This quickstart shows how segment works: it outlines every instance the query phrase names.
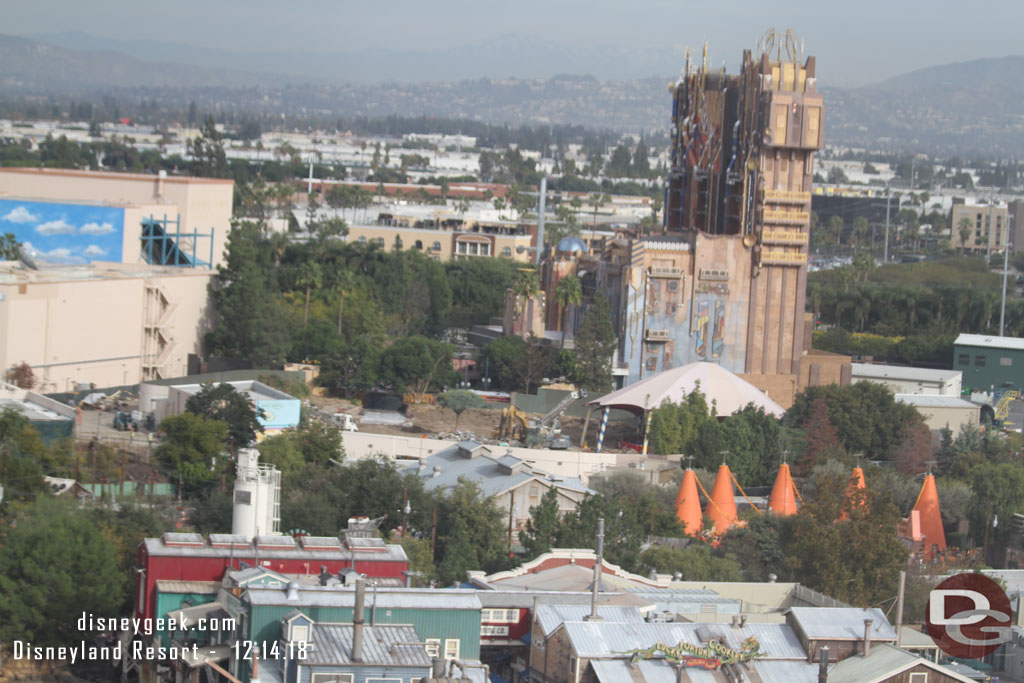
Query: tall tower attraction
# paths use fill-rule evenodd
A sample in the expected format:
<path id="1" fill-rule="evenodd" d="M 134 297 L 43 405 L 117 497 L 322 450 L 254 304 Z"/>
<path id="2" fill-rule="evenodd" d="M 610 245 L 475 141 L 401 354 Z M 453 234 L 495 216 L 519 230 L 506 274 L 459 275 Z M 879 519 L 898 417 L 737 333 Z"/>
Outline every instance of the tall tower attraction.
<path id="1" fill-rule="evenodd" d="M 804 316 L 814 152 L 823 147 L 823 101 L 815 86 L 815 57 L 802 62 L 798 42 L 789 30 L 781 35 L 770 29 L 761 40 L 756 56 L 745 50 L 739 75 L 708 69 L 706 46 L 699 65 L 687 59 L 682 77 L 673 85 L 672 163 L 665 198 L 664 227 L 669 235 L 677 235 L 692 244 L 692 306 L 714 321 L 713 330 L 732 349 L 733 371 L 754 375 L 799 374 L 804 344 Z"/>

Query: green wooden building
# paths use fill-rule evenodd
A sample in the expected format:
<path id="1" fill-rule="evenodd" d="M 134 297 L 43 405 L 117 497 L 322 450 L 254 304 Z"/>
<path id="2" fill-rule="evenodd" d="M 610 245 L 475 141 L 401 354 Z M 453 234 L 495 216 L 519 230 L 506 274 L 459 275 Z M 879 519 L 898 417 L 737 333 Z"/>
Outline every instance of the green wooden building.
<path id="1" fill-rule="evenodd" d="M 962 372 L 962 386 L 964 391 L 995 392 L 1010 390 L 1024 390 L 1024 339 L 1020 338 L 966 334 L 960 334 L 954 343 L 953 368 Z"/>

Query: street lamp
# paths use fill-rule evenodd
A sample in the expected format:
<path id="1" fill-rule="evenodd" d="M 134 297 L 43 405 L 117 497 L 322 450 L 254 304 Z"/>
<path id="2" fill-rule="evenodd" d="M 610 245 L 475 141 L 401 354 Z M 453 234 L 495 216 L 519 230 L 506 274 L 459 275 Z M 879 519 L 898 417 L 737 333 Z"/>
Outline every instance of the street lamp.
<path id="1" fill-rule="evenodd" d="M 407 523 L 407 518 L 411 511 L 411 506 L 408 499 L 407 490 L 407 486 L 403 487 L 402 529 L 401 538 L 405 539 Z"/>

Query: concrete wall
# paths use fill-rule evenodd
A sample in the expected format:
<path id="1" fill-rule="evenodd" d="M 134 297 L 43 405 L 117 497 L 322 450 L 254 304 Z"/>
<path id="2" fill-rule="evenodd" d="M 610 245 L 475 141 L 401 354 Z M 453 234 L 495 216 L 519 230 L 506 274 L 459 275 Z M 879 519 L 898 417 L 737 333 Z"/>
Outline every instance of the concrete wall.
<path id="1" fill-rule="evenodd" d="M 931 430 L 939 430 L 948 426 L 952 431 L 954 435 L 958 433 L 962 424 L 971 424 L 976 426 L 980 424 L 980 406 L 968 407 L 949 407 L 915 406 L 924 418 L 925 423 Z"/>
<path id="2" fill-rule="evenodd" d="M 205 270 L 182 269 L 172 273 L 154 271 L 152 275 L 122 273 L 88 279 L 73 279 L 78 269 L 69 269 L 69 279 L 58 280 L 51 272 L 46 281 L 20 281 L 0 275 L 0 367 L 7 368 L 24 361 L 34 369 L 40 392 L 73 391 L 77 383 L 93 383 L 100 387 L 133 384 L 144 379 L 144 363 L 159 363 L 159 376 L 179 376 L 187 373 L 187 354 L 200 352 L 202 337 L 210 326 L 207 287 L 213 272 Z M 156 321 L 161 311 L 147 311 L 147 289 L 151 292 L 158 287 L 170 305 L 163 310 L 162 341 L 153 339 L 152 327 L 147 333 L 146 323 Z"/>
<path id="3" fill-rule="evenodd" d="M 417 460 L 454 445 L 453 441 L 407 437 L 361 432 L 343 432 L 342 437 L 347 460 L 356 460 L 374 457 L 378 455 L 394 459 Z M 490 446 L 494 455 L 500 456 L 510 450 L 513 455 L 551 474 L 567 477 L 580 477 L 586 483 L 591 475 L 616 465 L 616 454 L 583 452 L 575 450 L 556 450 Z"/>

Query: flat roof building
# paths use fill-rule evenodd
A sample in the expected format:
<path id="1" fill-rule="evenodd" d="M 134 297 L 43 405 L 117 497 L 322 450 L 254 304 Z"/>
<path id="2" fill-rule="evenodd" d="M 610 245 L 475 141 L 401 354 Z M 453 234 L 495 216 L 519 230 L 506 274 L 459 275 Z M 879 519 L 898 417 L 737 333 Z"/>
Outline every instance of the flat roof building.
<path id="1" fill-rule="evenodd" d="M 954 342 L 953 368 L 962 372 L 964 388 L 982 392 L 989 392 L 1007 389 L 1024 390 L 1024 339 L 1016 337 L 1002 337 L 994 335 L 960 334 Z"/>
<path id="2" fill-rule="evenodd" d="M 958 370 L 951 370 L 868 363 L 852 363 L 852 372 L 851 381 L 867 381 L 884 385 L 896 394 L 912 394 L 950 396 L 958 397 L 961 392 L 962 372 Z"/>

